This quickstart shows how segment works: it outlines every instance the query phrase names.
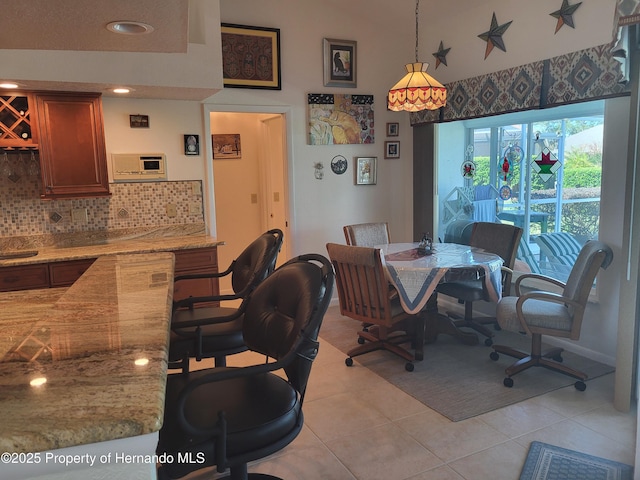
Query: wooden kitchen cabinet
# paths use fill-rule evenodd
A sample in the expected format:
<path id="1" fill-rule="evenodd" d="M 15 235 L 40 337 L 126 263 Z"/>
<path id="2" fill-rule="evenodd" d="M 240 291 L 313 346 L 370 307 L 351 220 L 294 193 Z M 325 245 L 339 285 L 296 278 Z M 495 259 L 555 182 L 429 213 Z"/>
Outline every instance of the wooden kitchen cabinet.
<path id="1" fill-rule="evenodd" d="M 96 258 L 83 258 L 83 259 L 5 267 L 0 267 L 0 292 L 20 290 L 60 287 L 70 286 L 95 262 Z M 175 258 L 175 277 L 182 275 L 195 274 L 206 274 L 218 272 L 217 247 L 206 247 L 173 251 Z M 206 278 L 174 282 L 174 300 L 192 297 L 219 295 L 219 283 L 217 278 Z M 211 302 L 206 305 L 218 306 L 220 302 Z"/>
<path id="2" fill-rule="evenodd" d="M 9 291 L 23 290 L 43 288 L 49 287 L 49 272 L 47 264 L 35 264 L 31 265 L 27 265 L 11 267 L 0 267 L 0 291 L 4 292 Z"/>
<path id="3" fill-rule="evenodd" d="M 49 264 L 49 287 L 57 287 L 70 286 L 97 260 L 93 258 L 91 259 L 73 260 L 53 263 Z"/>
<path id="4" fill-rule="evenodd" d="M 30 93 L 21 93 L 13 92 L 9 94 L 0 95 L 0 149 L 12 149 L 16 148 L 25 149 L 38 149 L 38 142 L 37 116 L 35 113 L 35 101 L 34 96 Z"/>
<path id="5" fill-rule="evenodd" d="M 101 98 L 100 94 L 47 92 L 35 94 L 39 138 L 40 158 L 43 186 L 41 197 L 51 199 L 105 196 L 109 195 L 108 175 Z"/>
<path id="6" fill-rule="evenodd" d="M 211 247 L 209 248 L 203 248 L 174 251 L 175 257 L 175 278 L 181 275 L 196 274 L 206 274 L 218 272 L 217 255 L 217 247 Z M 219 295 L 219 283 L 217 278 L 198 279 L 182 280 L 174 283 L 174 301 L 190 297 L 201 297 L 206 296 Z M 207 305 L 212 305 L 217 306 L 220 302 L 215 302 Z"/>

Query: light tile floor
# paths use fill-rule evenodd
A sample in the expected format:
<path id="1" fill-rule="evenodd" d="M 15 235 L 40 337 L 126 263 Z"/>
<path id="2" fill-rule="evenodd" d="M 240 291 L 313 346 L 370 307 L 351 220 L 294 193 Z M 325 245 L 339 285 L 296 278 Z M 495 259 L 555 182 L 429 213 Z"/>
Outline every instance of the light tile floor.
<path id="1" fill-rule="evenodd" d="M 352 367 L 344 366 L 345 355 L 328 343 L 321 342 L 320 354 L 314 363 L 304 406 L 305 426 L 297 439 L 282 451 L 250 466 L 249 470 L 278 476 L 290 480 L 503 480 L 518 479 L 531 442 L 536 440 L 633 465 L 635 457 L 636 411 L 621 413 L 613 408 L 613 373 L 590 381 L 585 392 L 579 392 L 571 386 L 460 422 L 453 422 L 414 399 L 355 361 Z M 220 477 L 209 470 L 188 476 L 190 480 Z M 228 364 L 241 364 L 252 359 L 246 353 L 230 360 Z M 325 321 L 339 315 L 338 307 L 329 307 Z"/>

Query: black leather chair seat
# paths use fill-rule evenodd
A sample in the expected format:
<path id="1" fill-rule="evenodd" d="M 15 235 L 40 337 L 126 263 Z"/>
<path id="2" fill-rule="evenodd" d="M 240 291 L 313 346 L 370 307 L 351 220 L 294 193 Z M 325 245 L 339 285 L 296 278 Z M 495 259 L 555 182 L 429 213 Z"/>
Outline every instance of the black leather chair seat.
<path id="1" fill-rule="evenodd" d="M 242 332 L 242 326 L 243 316 L 241 315 L 234 319 L 226 322 L 214 324 L 202 325 L 199 332 L 192 327 L 182 329 L 174 326 L 171 331 L 170 338 L 169 363 L 186 361 L 184 359 L 190 357 L 200 360 L 205 352 L 216 352 L 221 358 L 218 362 L 223 364 L 225 355 L 243 352 L 247 349 Z M 201 308 L 190 310 L 181 310 L 174 312 L 173 319 L 174 325 L 179 325 L 179 321 L 203 320 L 230 316 L 235 313 L 238 309 L 221 307 L 222 308 Z M 194 341 L 199 334 L 201 338 L 200 342 Z M 201 346 L 200 352 L 197 350 Z"/>
<path id="2" fill-rule="evenodd" d="M 483 288 L 483 280 L 466 280 L 462 281 L 449 282 L 438 285 L 437 292 L 443 294 L 459 299 L 460 303 L 470 301 L 470 302 L 482 300 L 484 299 L 486 294 Z"/>
<path id="3" fill-rule="evenodd" d="M 242 377 L 205 384 L 193 390 L 186 401 L 185 414 L 186 419 L 200 428 L 215 427 L 219 419 L 218 412 L 224 411 L 227 424 L 226 443 L 226 455 L 229 459 L 249 454 L 248 460 L 264 457 L 279 450 L 297 436 L 302 427 L 303 419 L 298 395 L 284 379 L 270 372 L 256 376 Z M 211 373 L 209 369 L 186 374 L 170 375 L 167 380 L 167 396 L 165 400 L 165 412 L 171 412 L 165 416 L 159 438 L 158 453 L 164 452 L 172 454 L 177 458 L 178 452 L 192 452 L 192 458 L 197 459 L 197 455 L 205 455 L 198 468 L 215 465 L 216 445 L 209 434 L 206 438 L 198 438 L 184 432 L 175 413 L 179 394 L 188 383 Z M 180 478 L 193 470 L 193 466 L 175 462 L 162 465 L 160 478 Z M 224 395 L 216 395 L 223 390 Z"/>

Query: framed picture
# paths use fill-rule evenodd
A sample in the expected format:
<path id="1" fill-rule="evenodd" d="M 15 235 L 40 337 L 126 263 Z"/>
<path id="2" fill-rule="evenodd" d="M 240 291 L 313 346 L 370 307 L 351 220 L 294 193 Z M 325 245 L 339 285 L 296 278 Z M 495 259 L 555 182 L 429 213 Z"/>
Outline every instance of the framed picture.
<path id="1" fill-rule="evenodd" d="M 136 114 L 134 115 L 130 115 L 130 128 L 149 128 L 149 116 L 147 115 Z"/>
<path id="2" fill-rule="evenodd" d="M 223 75 L 223 83 L 225 87 L 281 90 L 280 29 L 222 23 L 221 28 Z"/>
<path id="3" fill-rule="evenodd" d="M 193 134 L 184 134 L 184 155 L 199 155 L 199 135 Z"/>
<path id="4" fill-rule="evenodd" d="M 355 157 L 355 185 L 374 185 L 377 181 L 377 157 Z"/>
<path id="5" fill-rule="evenodd" d="M 385 154 L 384 159 L 394 159 L 400 157 L 400 141 L 384 141 Z"/>
<path id="6" fill-rule="evenodd" d="M 387 129 L 387 136 L 390 137 L 394 137 L 399 135 L 399 123 L 396 122 L 386 123 Z"/>
<path id="7" fill-rule="evenodd" d="M 346 87 L 357 88 L 357 72 L 356 68 L 357 58 L 357 41 L 329 39 L 325 38 L 323 42 L 324 72 L 324 86 L 331 87 Z"/>
<path id="8" fill-rule="evenodd" d="M 212 134 L 213 159 L 241 159 L 241 145 L 240 134 Z"/>

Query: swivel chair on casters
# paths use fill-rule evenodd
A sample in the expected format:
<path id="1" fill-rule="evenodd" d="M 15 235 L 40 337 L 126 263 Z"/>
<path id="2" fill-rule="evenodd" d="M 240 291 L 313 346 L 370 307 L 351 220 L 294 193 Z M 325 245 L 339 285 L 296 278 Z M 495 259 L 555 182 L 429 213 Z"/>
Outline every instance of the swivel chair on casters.
<path id="1" fill-rule="evenodd" d="M 501 327 L 506 330 L 526 333 L 532 337 L 531 353 L 526 353 L 504 345 L 494 345 L 490 358 L 497 361 L 500 353 L 519 359 L 505 370 L 506 376 L 503 383 L 506 387 L 513 387 L 513 376 L 531 367 L 541 366 L 576 378 L 575 388 L 581 391 L 585 391 L 587 375 L 562 363 L 562 348 L 554 348 L 542 353 L 542 336 L 546 335 L 579 340 L 582 322 L 590 292 L 599 269 L 608 267 L 612 260 L 613 253 L 610 247 L 600 241 L 588 241 L 582 248 L 573 267 L 566 283 L 538 274 L 526 274 L 519 277 L 515 284 L 516 297 L 503 297 L 497 307 L 497 319 Z M 562 293 L 534 290 L 525 293 L 521 283 L 528 279 L 535 279 L 562 289 Z"/>

